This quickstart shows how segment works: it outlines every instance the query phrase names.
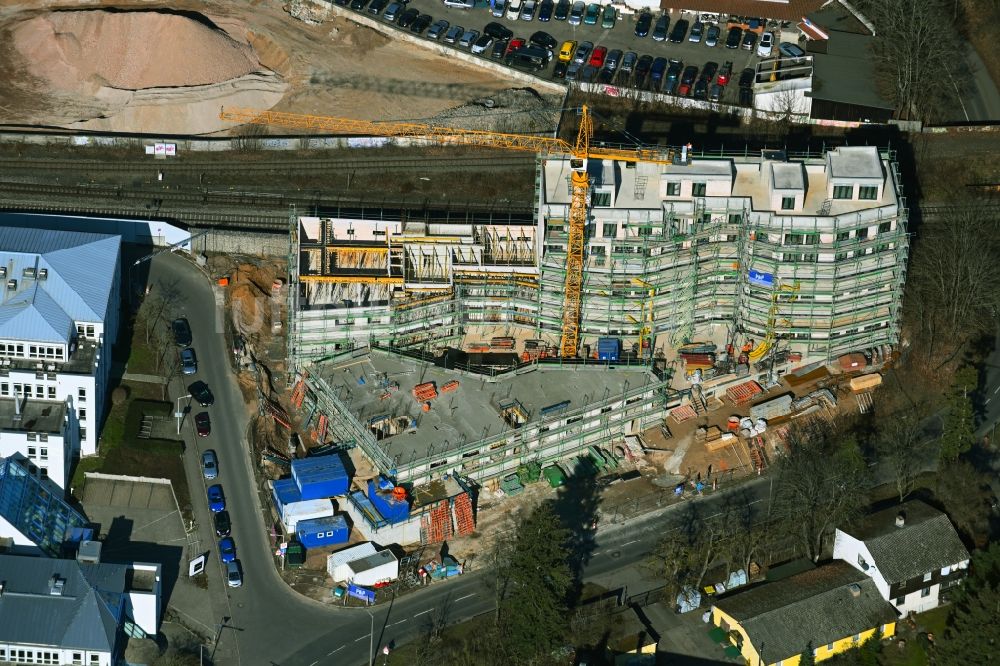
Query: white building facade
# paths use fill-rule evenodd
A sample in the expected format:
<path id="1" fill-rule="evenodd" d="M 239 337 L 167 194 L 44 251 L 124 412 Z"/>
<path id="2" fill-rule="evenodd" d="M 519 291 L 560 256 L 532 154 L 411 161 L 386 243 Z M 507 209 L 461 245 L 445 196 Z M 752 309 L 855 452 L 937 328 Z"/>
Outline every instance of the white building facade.
<path id="1" fill-rule="evenodd" d="M 74 457 L 96 454 L 100 425 L 105 409 L 113 348 L 119 324 L 121 239 L 117 236 L 74 232 L 59 232 L 0 226 L 0 402 L 17 403 L 0 410 L 0 414 L 13 414 L 10 425 L 0 422 L 0 458 L 19 453 L 25 455 L 41 476 L 47 476 L 65 488 Z M 43 402 L 53 409 L 59 404 L 65 412 L 63 427 L 47 431 L 33 430 L 30 421 L 18 415 L 29 412 Z"/>

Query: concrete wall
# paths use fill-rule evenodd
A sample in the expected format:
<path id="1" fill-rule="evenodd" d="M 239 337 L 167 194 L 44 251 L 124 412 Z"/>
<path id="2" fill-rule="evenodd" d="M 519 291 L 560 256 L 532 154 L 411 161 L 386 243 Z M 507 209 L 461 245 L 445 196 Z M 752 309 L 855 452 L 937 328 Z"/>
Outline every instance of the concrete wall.
<path id="1" fill-rule="evenodd" d="M 192 242 L 192 254 L 213 253 L 287 257 L 289 250 L 289 242 L 287 234 L 259 233 L 231 230 L 213 230 L 205 235 L 195 238 Z M 192 229 L 192 235 L 196 234 L 198 230 Z"/>

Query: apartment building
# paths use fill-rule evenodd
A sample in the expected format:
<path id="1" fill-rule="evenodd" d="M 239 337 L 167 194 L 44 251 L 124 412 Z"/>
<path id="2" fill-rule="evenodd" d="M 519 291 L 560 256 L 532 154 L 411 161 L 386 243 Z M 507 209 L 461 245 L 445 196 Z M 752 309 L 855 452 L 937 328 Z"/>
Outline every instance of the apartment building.
<path id="1" fill-rule="evenodd" d="M 34 471 L 65 487 L 74 457 L 96 454 L 111 366 L 111 354 L 119 324 L 120 282 L 120 236 L 9 227 L 0 227 L 0 446 L 0 458 L 19 453 L 27 457 Z"/>

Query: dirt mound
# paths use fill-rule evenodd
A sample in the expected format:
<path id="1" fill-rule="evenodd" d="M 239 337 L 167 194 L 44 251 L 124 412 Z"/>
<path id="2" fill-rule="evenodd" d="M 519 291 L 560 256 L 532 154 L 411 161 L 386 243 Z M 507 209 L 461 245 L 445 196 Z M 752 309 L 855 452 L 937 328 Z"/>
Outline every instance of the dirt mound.
<path id="1" fill-rule="evenodd" d="M 129 11 L 75 10 L 53 12 L 26 20 L 15 27 L 12 34 L 14 47 L 24 60 L 29 73 L 48 82 L 55 88 L 67 91 L 96 86 L 127 90 L 186 87 L 218 83 L 241 77 L 262 69 L 250 45 L 231 36 L 201 14 L 160 11 Z"/>

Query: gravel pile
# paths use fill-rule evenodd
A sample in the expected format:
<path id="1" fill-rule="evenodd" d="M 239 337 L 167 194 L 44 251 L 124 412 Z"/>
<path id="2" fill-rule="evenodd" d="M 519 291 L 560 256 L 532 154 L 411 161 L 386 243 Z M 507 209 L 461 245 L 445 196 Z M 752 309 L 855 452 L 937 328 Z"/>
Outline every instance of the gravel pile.
<path id="1" fill-rule="evenodd" d="M 236 40 L 204 18 L 161 11 L 126 11 L 81 10 L 53 12 L 24 21 L 13 29 L 13 46 L 24 59 L 29 73 L 50 83 L 54 88 L 75 91 L 82 87 L 103 86 L 127 90 L 167 87 L 183 87 L 218 83 L 241 77 L 261 69 L 250 45 Z"/>
<path id="2" fill-rule="evenodd" d="M 430 124 L 449 127 L 507 133 L 518 133 L 531 134 L 536 133 L 551 134 L 556 130 L 559 120 L 562 97 L 557 95 L 542 95 L 530 88 L 516 88 L 503 90 L 491 95 L 445 111 L 430 119 Z"/>

